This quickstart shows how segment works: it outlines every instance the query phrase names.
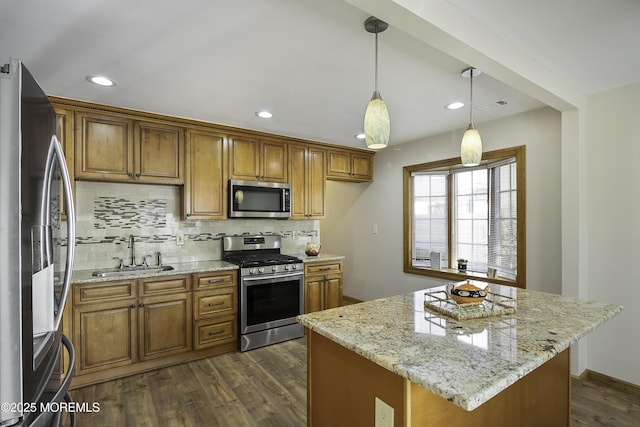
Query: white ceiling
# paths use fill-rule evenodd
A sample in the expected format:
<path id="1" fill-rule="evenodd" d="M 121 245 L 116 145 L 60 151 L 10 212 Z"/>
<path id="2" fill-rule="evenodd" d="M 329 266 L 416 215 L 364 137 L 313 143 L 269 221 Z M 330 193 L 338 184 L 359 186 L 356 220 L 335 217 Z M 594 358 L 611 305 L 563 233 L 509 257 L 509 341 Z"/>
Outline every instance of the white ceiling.
<path id="1" fill-rule="evenodd" d="M 340 0 L 56 0 L 2 0 L 0 7 L 0 61 L 13 57 L 23 60 L 47 94 L 362 148 L 364 144 L 353 137 L 362 130 L 363 113 L 374 86 L 374 36 L 363 29 L 363 21 L 371 14 Z M 444 0 L 423 0 L 425 8 L 431 3 L 447 3 L 480 27 L 491 32 L 587 95 L 640 81 L 640 25 L 640 3 L 636 0 Z M 392 123 L 391 145 L 467 126 L 469 108 L 456 111 L 445 111 L 444 105 L 455 100 L 468 101 L 469 81 L 459 75 L 469 65 L 432 47 L 392 26 L 379 35 L 379 90 L 389 107 Z M 476 124 L 544 106 L 542 102 L 504 84 L 485 73 L 474 80 L 474 120 Z M 100 88 L 85 81 L 86 74 L 106 74 L 119 82 L 115 88 Z M 254 113 L 262 108 L 273 112 L 274 119 L 258 119 Z M 403 0 L 419 4 L 420 0 Z M 495 103 L 504 100 L 505 107 Z"/>

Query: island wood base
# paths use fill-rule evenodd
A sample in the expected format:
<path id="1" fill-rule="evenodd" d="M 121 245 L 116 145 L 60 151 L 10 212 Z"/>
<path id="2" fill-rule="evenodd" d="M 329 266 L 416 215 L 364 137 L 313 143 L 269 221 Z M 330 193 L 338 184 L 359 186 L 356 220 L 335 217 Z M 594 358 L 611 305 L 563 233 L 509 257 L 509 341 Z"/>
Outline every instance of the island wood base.
<path id="1" fill-rule="evenodd" d="M 567 349 L 494 397 L 473 411 L 467 411 L 328 339 L 310 330 L 308 334 L 308 377 L 307 424 L 314 427 L 333 426 L 375 426 L 375 396 L 394 408 L 394 427 L 409 426 L 495 426 L 568 426 L 570 415 L 570 355 Z"/>

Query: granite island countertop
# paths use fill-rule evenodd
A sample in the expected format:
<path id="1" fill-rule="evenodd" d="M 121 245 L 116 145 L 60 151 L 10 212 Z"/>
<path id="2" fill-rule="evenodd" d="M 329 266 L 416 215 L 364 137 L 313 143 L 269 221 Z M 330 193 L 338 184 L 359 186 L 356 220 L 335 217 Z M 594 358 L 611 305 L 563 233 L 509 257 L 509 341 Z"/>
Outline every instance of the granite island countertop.
<path id="1" fill-rule="evenodd" d="M 445 315 L 424 308 L 425 292 L 444 287 L 428 289 L 298 316 L 298 321 L 306 327 L 400 376 L 469 411 L 476 408 L 561 352 L 591 331 L 622 311 L 622 306 L 582 300 L 549 293 L 492 285 L 492 290 L 517 293 L 517 313 L 469 320 L 456 320 Z"/>

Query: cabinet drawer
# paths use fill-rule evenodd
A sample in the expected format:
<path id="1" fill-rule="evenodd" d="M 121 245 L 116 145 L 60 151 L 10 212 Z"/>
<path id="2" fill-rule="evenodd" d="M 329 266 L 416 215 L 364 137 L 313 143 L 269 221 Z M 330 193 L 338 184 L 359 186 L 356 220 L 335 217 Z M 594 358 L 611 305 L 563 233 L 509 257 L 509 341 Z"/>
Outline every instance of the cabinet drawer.
<path id="1" fill-rule="evenodd" d="M 194 320 L 199 320 L 216 315 L 235 313 L 237 310 L 237 291 L 235 285 L 213 290 L 194 292 Z"/>
<path id="2" fill-rule="evenodd" d="M 233 270 L 216 273 L 198 274 L 194 274 L 194 290 L 200 290 L 223 286 L 236 285 L 237 283 L 237 271 Z"/>
<path id="3" fill-rule="evenodd" d="M 334 273 L 338 273 L 342 272 L 342 262 L 336 262 L 334 263 L 310 263 L 305 265 L 305 274 L 309 275 L 312 274 L 321 274 Z"/>
<path id="4" fill-rule="evenodd" d="M 108 301 L 114 301 L 129 298 L 136 297 L 136 281 L 125 281 L 103 282 L 97 284 L 79 284 L 73 285 L 73 303 L 76 305 L 92 303 Z"/>
<path id="5" fill-rule="evenodd" d="M 160 279 L 156 278 L 144 279 L 140 279 L 140 287 L 141 295 L 151 295 L 190 291 L 190 276 L 173 276 Z"/>
<path id="6" fill-rule="evenodd" d="M 223 316 L 208 320 L 199 321 L 195 322 L 194 333 L 194 346 L 196 350 L 232 342 L 237 341 L 237 318 L 233 315 L 228 316 Z"/>

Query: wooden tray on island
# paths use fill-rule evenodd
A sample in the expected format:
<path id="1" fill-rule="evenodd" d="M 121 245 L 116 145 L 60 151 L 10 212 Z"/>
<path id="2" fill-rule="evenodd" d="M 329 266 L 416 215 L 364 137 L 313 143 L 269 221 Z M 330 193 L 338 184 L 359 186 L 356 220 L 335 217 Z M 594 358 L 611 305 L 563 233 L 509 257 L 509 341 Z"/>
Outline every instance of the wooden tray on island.
<path id="1" fill-rule="evenodd" d="M 493 291 L 490 286 L 486 299 L 479 303 L 460 304 L 451 298 L 447 291 L 441 289 L 425 292 L 424 297 L 424 306 L 425 310 L 432 310 L 444 314 L 457 320 L 475 319 L 493 316 L 506 315 L 515 313 L 517 304 L 515 296 L 504 295 Z"/>

